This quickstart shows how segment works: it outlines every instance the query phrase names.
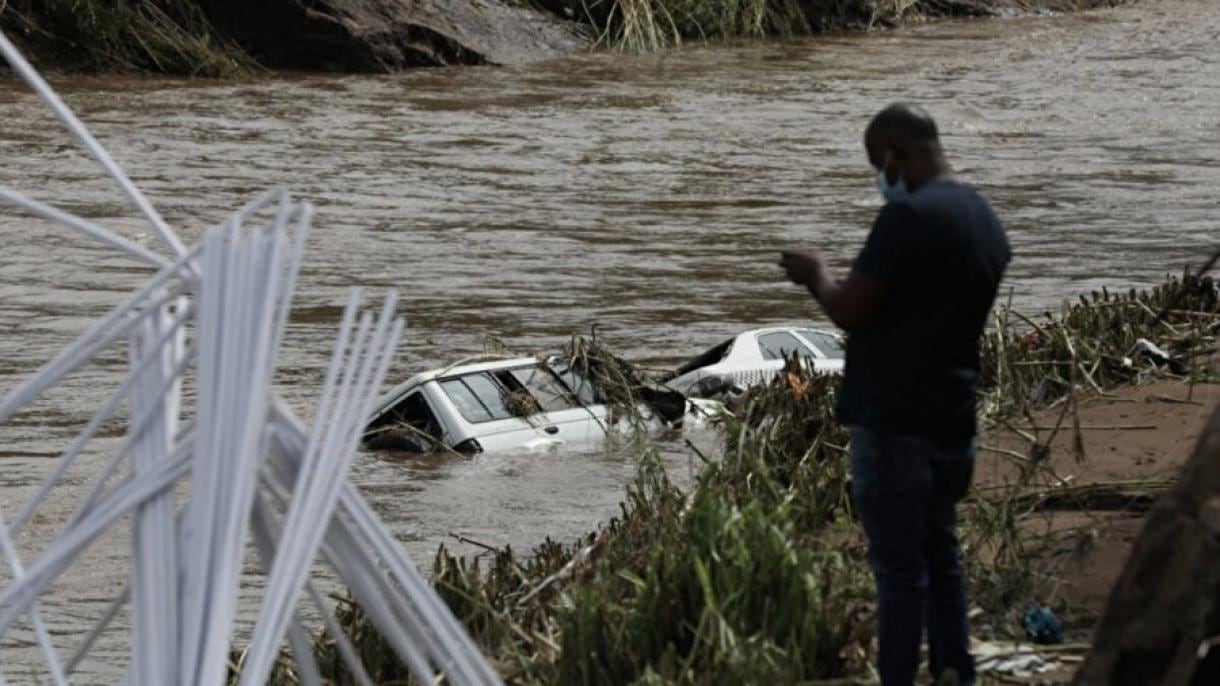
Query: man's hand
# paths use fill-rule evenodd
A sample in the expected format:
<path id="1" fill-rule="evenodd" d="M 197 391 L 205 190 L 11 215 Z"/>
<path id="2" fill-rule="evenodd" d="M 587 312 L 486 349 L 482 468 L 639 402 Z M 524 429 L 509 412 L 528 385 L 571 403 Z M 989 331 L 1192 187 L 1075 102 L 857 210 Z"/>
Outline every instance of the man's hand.
<path id="1" fill-rule="evenodd" d="M 805 286 L 813 290 L 815 285 L 824 279 L 825 273 L 825 266 L 824 261 L 818 252 L 812 250 L 782 251 L 779 264 L 785 271 L 787 276 L 793 283 Z"/>
<path id="2" fill-rule="evenodd" d="M 792 282 L 806 287 L 816 300 L 820 302 L 828 316 L 841 328 L 849 332 L 863 326 L 880 306 L 884 292 L 884 286 L 874 278 L 852 271 L 843 282 L 836 282 L 830 277 L 822 257 L 818 252 L 809 250 L 783 252 L 779 264 Z"/>

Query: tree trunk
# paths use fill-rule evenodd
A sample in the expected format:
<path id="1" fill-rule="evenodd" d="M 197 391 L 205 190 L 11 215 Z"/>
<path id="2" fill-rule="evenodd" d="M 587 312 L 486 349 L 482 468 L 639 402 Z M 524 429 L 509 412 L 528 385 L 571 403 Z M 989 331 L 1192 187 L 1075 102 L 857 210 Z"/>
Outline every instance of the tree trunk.
<path id="1" fill-rule="evenodd" d="M 1201 660 L 1200 647 L 1207 640 L 1220 635 L 1220 405 L 1205 426 L 1193 454 L 1183 468 L 1176 484 L 1151 510 L 1111 596 L 1096 632 L 1091 652 L 1074 680 L 1078 686 L 1184 686 L 1188 684 L 1220 684 L 1220 644 Z"/>

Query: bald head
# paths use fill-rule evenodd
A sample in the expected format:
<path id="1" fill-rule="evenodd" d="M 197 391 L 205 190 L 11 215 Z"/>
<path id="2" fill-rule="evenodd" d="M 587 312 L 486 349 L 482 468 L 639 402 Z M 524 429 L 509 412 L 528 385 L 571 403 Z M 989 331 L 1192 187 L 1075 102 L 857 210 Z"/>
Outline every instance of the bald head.
<path id="1" fill-rule="evenodd" d="M 948 166 L 944 159 L 936 123 L 926 110 L 918 105 L 898 102 L 887 106 L 874 117 L 866 129 L 864 140 L 870 163 L 878 170 L 884 169 L 891 182 L 902 178 L 912 190 L 931 178 L 948 172 Z"/>

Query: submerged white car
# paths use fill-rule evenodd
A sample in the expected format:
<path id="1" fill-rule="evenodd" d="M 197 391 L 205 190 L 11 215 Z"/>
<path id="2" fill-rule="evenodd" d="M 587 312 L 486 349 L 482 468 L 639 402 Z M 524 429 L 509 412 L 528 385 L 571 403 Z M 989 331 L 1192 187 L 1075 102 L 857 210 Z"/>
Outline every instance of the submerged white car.
<path id="1" fill-rule="evenodd" d="M 367 448 L 427 453 L 442 447 L 465 453 L 545 449 L 565 444 L 578 445 L 596 442 L 612 431 L 611 413 L 599 388 L 557 358 L 542 360 L 531 357 L 476 363 L 429 371 L 415 376 L 386 393 L 371 416 L 365 430 L 364 443 Z M 700 400 L 689 400 L 675 392 L 645 390 L 639 412 L 655 427 L 702 423 L 723 408 L 719 403 Z"/>
<path id="2" fill-rule="evenodd" d="M 682 365 L 664 382 L 666 386 L 692 398 L 710 398 L 739 393 L 753 386 L 767 383 L 777 375 L 795 352 L 804 365 L 823 373 L 834 374 L 843 373 L 844 353 L 841 337 L 833 332 L 798 326 L 784 326 L 749 330 L 712 348 Z"/>

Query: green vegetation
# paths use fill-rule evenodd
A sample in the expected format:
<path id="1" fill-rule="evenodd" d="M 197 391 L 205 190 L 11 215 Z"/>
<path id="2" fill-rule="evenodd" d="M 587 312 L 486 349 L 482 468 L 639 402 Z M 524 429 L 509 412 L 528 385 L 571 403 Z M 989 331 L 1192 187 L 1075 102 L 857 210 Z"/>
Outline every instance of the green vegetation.
<path id="1" fill-rule="evenodd" d="M 872 656 L 873 588 L 851 506 L 846 432 L 832 417 L 837 378 L 813 375 L 792 364 L 773 384 L 750 393 L 735 418 L 725 420 L 720 453 L 712 458 L 694 451 L 704 465 L 692 488 L 683 491 L 670 482 L 655 452 L 646 451 L 617 518 L 570 546 L 547 540 L 523 558 L 507 548 L 472 559 L 454 556 L 442 546 L 434 560 L 433 584 L 510 684 L 783 684 L 861 676 Z M 1142 334 L 1169 341 L 1176 354 L 1203 356 L 1208 364 L 1220 332 L 1220 303 L 1214 282 L 1187 277 L 1145 292 L 1085 299 L 1058 317 L 1038 322 L 1001 310 L 984 344 L 986 419 L 995 423 L 1014 413 L 1070 403 L 1071 394 L 1086 388 L 1085 371 L 1099 384 L 1121 383 L 1137 376 L 1169 373 L 1148 359 L 1124 360 L 1127 346 Z M 1044 446 L 1034 446 L 1028 456 L 1010 456 L 1018 468 L 1010 484 L 977 489 L 963 506 L 961 537 L 973 603 L 984 612 L 976 622 L 982 635 L 1020 635 L 1016 613 L 1028 600 L 1047 600 L 1055 582 L 1033 565 L 1040 547 L 1051 543 L 1030 535 L 1026 524 L 1044 502 L 1085 497 L 1047 474 Z M 359 608 L 343 600 L 339 617 L 378 683 L 413 683 Z M 330 638 L 321 634 L 314 645 L 325 674 L 337 683 L 350 682 Z M 1042 386 L 1057 390 L 1019 401 L 1001 402 Z M 1075 392 L 1057 383 L 1082 367 Z M 275 683 L 296 683 L 286 668 L 278 673 Z M 1156 314 L 1173 300 L 1163 322 Z M 588 352 L 589 346 L 578 341 L 571 349 Z"/>
<path id="2" fill-rule="evenodd" d="M 922 0 L 616 0 L 605 15 L 594 21 L 600 32 L 599 44 L 613 49 L 631 52 L 648 52 L 676 46 L 686 41 L 753 38 L 807 34 L 820 30 L 850 27 L 870 27 L 877 24 L 893 24 L 921 11 L 927 3 Z"/>
<path id="3" fill-rule="evenodd" d="M 1140 338 L 1153 341 L 1176 360 L 1169 366 L 1180 372 L 1190 371 L 1191 377 L 1210 374 L 1210 366 L 1196 364 L 1214 353 L 1219 305 L 1213 280 L 1196 278 L 1187 273 L 1180 279 L 1171 279 L 1150 290 L 1115 294 L 1105 290 L 1079 296 L 1077 303 L 1065 302 L 1058 317 L 1048 312 L 1040 318 L 1031 318 L 1007 307 L 997 312 L 995 329 L 984 337 L 982 354 L 983 418 L 1003 418 L 1015 415 L 1028 415 L 1031 409 L 1066 399 L 1065 409 L 1073 407 L 1079 387 L 1095 392 L 1136 380 L 1149 372 L 1148 356 L 1133 351 Z"/>
<path id="4" fill-rule="evenodd" d="M 0 28 L 39 49 L 61 56 L 70 68 L 89 71 L 110 70 L 139 71 L 217 77 L 233 77 L 247 74 L 257 68 L 257 64 L 240 49 L 216 35 L 199 3 L 193 0 L 0 0 Z"/>

